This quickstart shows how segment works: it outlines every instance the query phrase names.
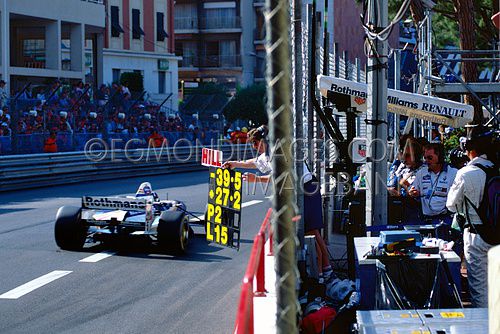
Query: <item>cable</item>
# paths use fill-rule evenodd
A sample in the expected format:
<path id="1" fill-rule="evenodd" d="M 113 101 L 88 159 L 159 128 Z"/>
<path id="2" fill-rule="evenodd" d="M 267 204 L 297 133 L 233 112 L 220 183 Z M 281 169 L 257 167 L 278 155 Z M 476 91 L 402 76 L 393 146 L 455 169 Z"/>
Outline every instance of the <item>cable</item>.
<path id="1" fill-rule="evenodd" d="M 373 40 L 378 39 L 379 41 L 383 41 L 387 40 L 391 33 L 393 29 L 395 24 L 399 23 L 403 17 L 406 13 L 410 5 L 411 0 L 405 0 L 394 18 L 387 27 L 385 27 L 382 31 L 378 32 L 373 32 L 373 28 L 369 27 L 365 22 L 364 24 L 366 12 L 362 15 L 362 26 L 365 31 L 367 38 Z M 375 12 L 378 17 L 379 15 L 379 7 Z M 364 5 L 364 10 L 366 11 L 366 8 Z"/>

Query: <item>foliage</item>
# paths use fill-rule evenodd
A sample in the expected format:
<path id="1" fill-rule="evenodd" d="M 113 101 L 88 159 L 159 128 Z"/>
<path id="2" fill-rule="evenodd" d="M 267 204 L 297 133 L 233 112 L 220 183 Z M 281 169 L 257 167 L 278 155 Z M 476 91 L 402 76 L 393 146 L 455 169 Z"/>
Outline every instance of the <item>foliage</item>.
<path id="1" fill-rule="evenodd" d="M 231 122 L 239 119 L 244 120 L 248 120 L 255 124 L 267 124 L 268 120 L 265 108 L 265 95 L 266 91 L 264 85 L 252 85 L 238 90 L 235 96 L 226 106 L 223 111 L 225 117 L 227 121 Z"/>
<path id="2" fill-rule="evenodd" d="M 453 0 L 434 0 L 437 4 L 433 9 L 434 13 L 432 19 L 434 41 L 434 46 L 439 49 L 449 46 L 459 47 L 459 28 L 455 10 Z M 476 47 L 479 49 L 491 49 L 490 42 L 495 39 L 497 32 L 489 18 L 498 10 L 498 4 L 496 9 L 494 8 L 495 0 L 474 0 L 474 16 L 476 36 Z M 402 0 L 389 0 L 389 19 L 393 18 L 395 14 L 402 4 Z M 409 11 L 407 16 L 410 17 Z"/>
<path id="3" fill-rule="evenodd" d="M 444 140 L 445 151 L 449 153 L 452 149 L 457 148 L 461 145 L 459 140 L 461 136 L 462 137 L 466 135 L 465 130 L 464 128 L 459 128 L 454 130 L 453 130 L 449 137 Z"/>
<path id="4" fill-rule="evenodd" d="M 131 92 L 143 92 L 144 88 L 143 81 L 143 76 L 141 73 L 137 72 L 125 72 L 121 74 L 120 79 L 120 83 L 127 86 Z"/>

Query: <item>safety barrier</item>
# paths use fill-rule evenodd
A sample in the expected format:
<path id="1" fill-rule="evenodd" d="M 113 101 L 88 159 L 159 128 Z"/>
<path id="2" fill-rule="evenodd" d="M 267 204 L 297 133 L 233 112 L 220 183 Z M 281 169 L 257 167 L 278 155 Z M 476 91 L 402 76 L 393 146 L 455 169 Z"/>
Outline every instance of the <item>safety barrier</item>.
<path id="1" fill-rule="evenodd" d="M 272 240 L 272 231 L 270 221 L 270 217 L 273 209 L 269 209 L 260 228 L 259 232 L 255 236 L 249 262 L 247 266 L 241 289 L 234 334 L 254 334 L 254 325 L 253 298 L 265 296 L 266 291 L 265 288 L 265 255 L 266 229 L 268 234 L 270 242 L 270 253 L 267 255 L 273 255 Z M 255 293 L 253 287 L 254 279 L 256 279 L 256 288 Z"/>
<path id="2" fill-rule="evenodd" d="M 202 170 L 207 167 L 201 166 L 201 146 L 186 146 L 188 147 L 135 149 L 127 150 L 103 150 L 88 152 L 78 152 L 0 156 L 0 191 L 14 190 L 90 181 L 153 175 Z M 237 160 L 250 158 L 250 148 L 245 145 L 224 145 L 218 148 L 224 152 L 224 159 L 232 159 Z"/>

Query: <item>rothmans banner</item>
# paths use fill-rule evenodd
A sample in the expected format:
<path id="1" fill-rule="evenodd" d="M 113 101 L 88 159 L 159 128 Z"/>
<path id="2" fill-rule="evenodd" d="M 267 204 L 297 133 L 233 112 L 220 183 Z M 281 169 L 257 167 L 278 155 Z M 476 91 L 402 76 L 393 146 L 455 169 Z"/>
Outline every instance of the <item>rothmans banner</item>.
<path id="1" fill-rule="evenodd" d="M 474 110 L 472 106 L 457 102 L 439 98 L 390 89 L 388 89 L 387 99 L 388 105 L 388 111 L 397 114 L 455 127 L 462 127 L 473 119 Z M 324 97 L 328 97 L 328 92 L 330 92 L 347 95 L 351 97 L 351 106 L 361 112 L 366 112 L 367 108 L 366 100 L 367 98 L 367 86 L 366 84 L 328 76 L 318 75 L 318 87 Z"/>

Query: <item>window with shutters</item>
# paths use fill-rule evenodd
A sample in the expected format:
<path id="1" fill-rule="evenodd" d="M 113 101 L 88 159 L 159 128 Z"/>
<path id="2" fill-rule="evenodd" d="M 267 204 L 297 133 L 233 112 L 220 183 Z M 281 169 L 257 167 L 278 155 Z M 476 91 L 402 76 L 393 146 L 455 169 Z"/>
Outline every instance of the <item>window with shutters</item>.
<path id="1" fill-rule="evenodd" d="M 121 32 L 122 34 L 124 31 L 120 25 L 119 22 L 119 7 L 117 6 L 111 6 L 111 36 L 114 37 L 119 37 Z"/>
<path id="2" fill-rule="evenodd" d="M 140 25 L 140 10 L 136 9 L 132 9 L 132 35 L 133 39 L 139 39 L 145 34 L 143 30 Z"/>
<path id="3" fill-rule="evenodd" d="M 157 29 L 156 30 L 156 37 L 157 41 L 164 41 L 166 37 L 167 38 L 169 37 L 167 33 L 164 28 L 164 13 L 158 12 L 156 14 Z"/>

